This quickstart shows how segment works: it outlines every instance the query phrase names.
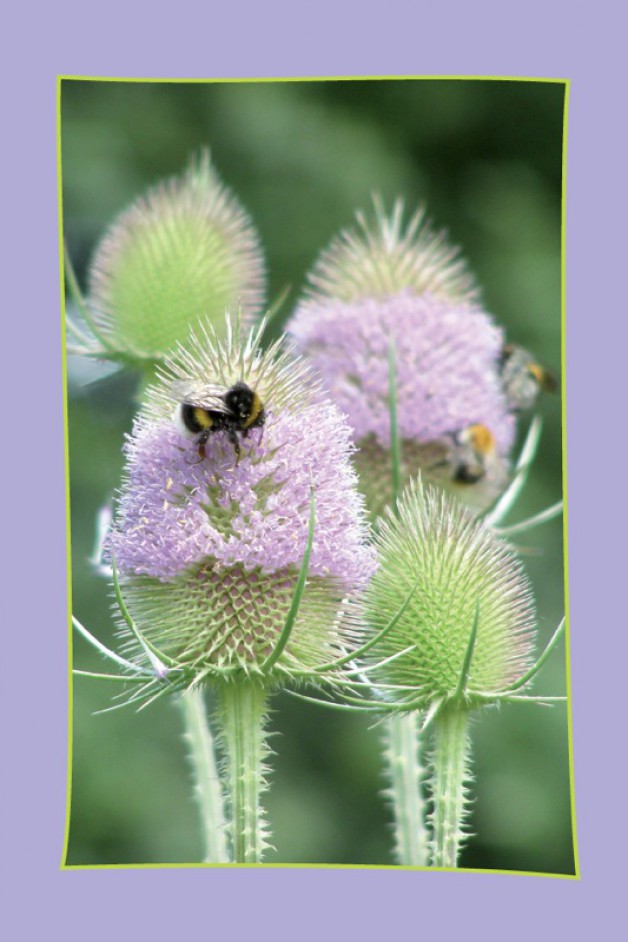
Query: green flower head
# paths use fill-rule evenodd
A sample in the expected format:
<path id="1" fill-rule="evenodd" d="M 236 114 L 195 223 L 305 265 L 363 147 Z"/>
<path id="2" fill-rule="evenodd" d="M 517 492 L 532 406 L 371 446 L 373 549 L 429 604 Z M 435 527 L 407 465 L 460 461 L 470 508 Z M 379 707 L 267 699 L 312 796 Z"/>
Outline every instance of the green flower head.
<path id="1" fill-rule="evenodd" d="M 496 699 L 517 684 L 530 668 L 534 636 L 534 611 L 529 582 L 510 548 L 493 530 L 440 490 L 424 486 L 419 479 L 403 493 L 396 516 L 389 512 L 375 537 L 381 563 L 366 592 L 363 612 L 367 637 L 374 636 L 387 624 L 392 625 L 369 651 L 369 661 L 381 665 L 370 672 L 372 680 L 399 687 L 415 708 L 430 709 L 458 699 L 470 706 Z"/>
<path id="2" fill-rule="evenodd" d="M 181 176 L 163 181 L 139 198 L 114 221 L 97 248 L 90 268 L 86 320 L 90 333 L 74 352 L 126 362 L 139 367 L 161 361 L 176 343 L 185 341 L 191 328 L 200 318 L 209 319 L 218 330 L 224 329 L 224 309 L 239 309 L 243 326 L 251 325 L 262 309 L 265 299 L 265 269 L 258 236 L 247 214 L 221 182 L 205 150 Z"/>

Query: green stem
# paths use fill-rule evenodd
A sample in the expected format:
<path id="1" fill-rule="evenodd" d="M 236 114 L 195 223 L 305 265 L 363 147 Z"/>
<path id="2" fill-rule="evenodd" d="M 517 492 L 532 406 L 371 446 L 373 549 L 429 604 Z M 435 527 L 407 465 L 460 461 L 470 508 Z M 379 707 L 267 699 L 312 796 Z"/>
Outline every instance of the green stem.
<path id="1" fill-rule="evenodd" d="M 225 863 L 229 861 L 226 837 L 222 790 L 216 765 L 213 740 L 207 721 L 204 701 L 202 691 L 193 687 L 180 697 L 186 731 L 185 736 L 188 744 L 195 782 L 195 790 L 200 810 L 205 850 L 205 863 Z"/>
<path id="2" fill-rule="evenodd" d="M 419 727 L 421 716 L 417 711 L 393 716 L 386 721 L 386 755 L 391 786 L 389 792 L 393 805 L 396 855 L 400 864 L 408 866 L 426 866 L 428 862 L 428 837 L 424 822 L 425 808 L 422 792 L 423 769 L 420 758 L 420 738 Z"/>
<path id="3" fill-rule="evenodd" d="M 433 842 L 432 866 L 457 868 L 459 855 L 464 837 L 463 824 L 467 809 L 465 781 L 468 777 L 469 741 L 467 732 L 468 712 L 461 707 L 450 707 L 442 710 L 435 719 L 435 748 L 433 758 L 433 810 L 432 814 Z"/>
<path id="4" fill-rule="evenodd" d="M 230 799 L 233 860 L 238 863 L 259 863 L 266 844 L 267 829 L 260 802 L 260 797 L 266 786 L 264 778 L 264 761 L 269 752 L 266 742 L 265 724 L 267 711 L 265 689 L 252 681 L 247 680 L 237 683 L 222 683 L 220 691 L 219 715 L 227 766 L 227 776 Z"/>
<path id="5" fill-rule="evenodd" d="M 421 765 L 420 750 L 420 728 L 421 716 L 416 710 L 389 717 L 386 723 L 387 746 L 385 753 L 391 785 L 388 793 L 392 800 L 394 817 L 395 851 L 400 864 L 410 866 L 426 866 L 428 862 L 428 837 L 425 825 L 425 807 L 422 782 L 424 771 Z M 397 417 L 397 380 L 395 338 L 391 337 L 389 352 L 389 404 L 391 447 L 391 458 L 392 510 L 399 515 L 398 503 L 402 487 L 401 446 Z M 398 618 L 409 604 L 410 596 L 399 611 Z"/>

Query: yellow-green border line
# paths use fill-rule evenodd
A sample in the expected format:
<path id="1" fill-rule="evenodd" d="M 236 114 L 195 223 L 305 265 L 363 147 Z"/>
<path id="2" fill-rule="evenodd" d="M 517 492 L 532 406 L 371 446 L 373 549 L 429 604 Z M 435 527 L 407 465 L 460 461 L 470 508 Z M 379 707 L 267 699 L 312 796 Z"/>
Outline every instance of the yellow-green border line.
<path id="1" fill-rule="evenodd" d="M 56 114 L 57 118 L 57 173 L 60 289 L 61 311 L 64 453 L 66 472 L 66 548 L 68 615 L 68 725 L 66 815 L 62 859 L 60 869 L 64 871 L 162 869 L 210 869 L 223 868 L 252 869 L 383 870 L 496 874 L 580 880 L 580 872 L 576 821 L 573 743 L 573 718 L 571 692 L 569 579 L 568 574 L 568 505 L 567 482 L 566 401 L 566 193 L 568 111 L 571 80 L 555 77 L 492 76 L 478 75 L 346 76 L 171 78 L 114 77 L 60 74 L 57 78 Z M 106 864 L 66 865 L 69 835 L 72 788 L 73 726 L 73 698 L 72 665 L 73 660 L 71 535 L 67 371 L 65 313 L 61 115 L 61 95 L 63 81 L 90 81 L 106 83 L 125 83 L 210 84 L 353 81 L 478 81 L 564 84 L 565 90 L 563 113 L 561 220 L 561 400 L 562 456 L 564 581 L 567 707 L 571 821 L 574 874 L 476 868 L 423 868 L 383 865 L 287 864 L 227 864 L 175 863 L 110 865 Z"/>

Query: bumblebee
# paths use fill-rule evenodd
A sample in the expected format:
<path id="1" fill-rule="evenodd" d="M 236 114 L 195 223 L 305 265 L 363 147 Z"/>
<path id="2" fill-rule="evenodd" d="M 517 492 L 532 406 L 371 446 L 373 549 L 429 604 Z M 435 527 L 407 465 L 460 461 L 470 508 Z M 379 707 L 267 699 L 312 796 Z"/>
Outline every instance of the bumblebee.
<path id="1" fill-rule="evenodd" d="M 263 427 L 266 416 L 263 404 L 258 394 L 242 381 L 236 383 L 225 391 L 213 385 L 192 387 L 182 390 L 182 400 L 179 404 L 176 417 L 177 423 L 184 434 L 196 436 L 199 457 L 203 460 L 206 456 L 205 447 L 210 435 L 223 431 L 235 449 L 237 467 L 241 454 L 240 438 L 246 438 L 251 429 Z"/>
<path id="2" fill-rule="evenodd" d="M 484 478 L 497 456 L 494 436 L 488 427 L 478 422 L 446 435 L 425 446 L 425 469 L 440 483 L 451 482 L 464 485 L 476 484 Z"/>
<path id="3" fill-rule="evenodd" d="M 526 411 L 533 407 L 541 391 L 556 392 L 558 388 L 558 382 L 555 375 L 536 362 L 534 357 L 526 350 L 518 345 L 507 344 L 503 347 L 500 363 L 500 370 L 502 383 L 510 408 L 516 412 Z"/>
<path id="4" fill-rule="evenodd" d="M 486 425 L 475 423 L 453 433 L 449 461 L 453 471 L 452 480 L 462 484 L 474 484 L 484 478 L 491 460 L 495 453 L 495 440 L 493 435 Z"/>

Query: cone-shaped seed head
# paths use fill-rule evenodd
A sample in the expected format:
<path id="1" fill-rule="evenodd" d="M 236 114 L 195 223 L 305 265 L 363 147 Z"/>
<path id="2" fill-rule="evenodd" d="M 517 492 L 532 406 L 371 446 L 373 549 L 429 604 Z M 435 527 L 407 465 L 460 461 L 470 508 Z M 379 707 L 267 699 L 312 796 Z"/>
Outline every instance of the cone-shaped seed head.
<path id="1" fill-rule="evenodd" d="M 110 348 L 131 361 L 161 360 L 177 341 L 185 340 L 191 327 L 201 316 L 214 317 L 217 330 L 223 327 L 222 312 L 228 307 L 241 309 L 243 322 L 252 323 L 264 304 L 265 270 L 258 236 L 249 218 L 232 194 L 222 185 L 205 151 L 182 176 L 163 182 L 138 200 L 115 221 L 97 248 L 90 271 L 90 306 L 95 324 Z"/>
<path id="2" fill-rule="evenodd" d="M 139 628 L 160 649 L 191 669 L 242 667 L 253 672 L 271 652 L 284 625 L 307 544 L 312 488 L 315 502 L 315 523 L 307 583 L 295 629 L 278 667 L 311 666 L 334 657 L 339 639 L 337 624 L 345 596 L 366 584 L 374 568 L 374 551 L 367 546 L 363 505 L 349 460 L 350 433 L 334 404 L 314 400 L 305 368 L 279 352 L 277 344 L 264 353 L 258 348 L 259 332 L 243 342 L 229 334 L 222 344 L 209 329 L 199 331 L 168 360 L 161 382 L 152 389 L 126 446 L 127 467 L 109 547 L 120 573 L 124 599 Z M 245 383 L 263 406 L 263 422 L 249 429 L 220 424 L 225 413 L 211 411 L 215 424 L 200 447 L 198 434 L 181 423 L 181 401 L 220 405 L 220 397 L 237 383 Z"/>
<path id="3" fill-rule="evenodd" d="M 523 675 L 531 665 L 534 635 L 534 610 L 529 584 L 511 549 L 488 528 L 440 490 L 423 486 L 419 480 L 407 489 L 399 503 L 399 517 L 388 514 L 376 538 L 381 563 L 366 592 L 363 610 L 368 639 L 396 615 L 414 588 L 409 604 L 390 632 L 369 651 L 369 660 L 379 662 L 413 645 L 412 650 L 370 674 L 374 680 L 414 687 L 423 707 L 451 698 L 458 691 L 475 619 L 479 615 L 477 635 L 463 695 L 468 703 L 474 694 L 499 693 Z"/>

